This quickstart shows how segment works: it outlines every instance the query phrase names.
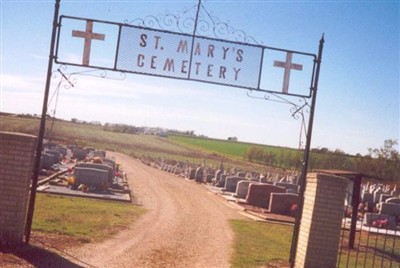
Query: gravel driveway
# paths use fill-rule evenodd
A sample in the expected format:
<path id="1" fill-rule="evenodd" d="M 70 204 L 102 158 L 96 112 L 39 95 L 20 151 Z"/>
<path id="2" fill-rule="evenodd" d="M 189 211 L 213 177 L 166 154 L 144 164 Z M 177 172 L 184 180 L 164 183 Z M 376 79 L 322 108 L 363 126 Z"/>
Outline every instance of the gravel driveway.
<path id="1" fill-rule="evenodd" d="M 229 261 L 232 251 L 233 233 L 230 228 L 228 220 L 242 218 L 237 209 L 230 206 L 221 198 L 205 189 L 202 185 L 180 178 L 175 175 L 143 165 L 140 161 L 119 153 L 109 153 L 109 156 L 114 156 L 127 174 L 130 187 L 136 199 L 149 211 L 128 228 L 110 239 L 98 244 L 88 244 L 74 251 L 73 255 L 96 267 L 229 267 Z"/>

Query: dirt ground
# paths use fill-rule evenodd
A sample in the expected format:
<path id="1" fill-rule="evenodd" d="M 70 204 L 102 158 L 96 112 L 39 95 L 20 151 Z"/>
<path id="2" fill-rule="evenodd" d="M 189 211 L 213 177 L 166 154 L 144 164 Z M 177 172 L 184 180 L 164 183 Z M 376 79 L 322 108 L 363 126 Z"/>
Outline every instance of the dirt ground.
<path id="1" fill-rule="evenodd" d="M 135 198 L 135 202 L 148 209 L 147 213 L 127 228 L 104 242 L 83 244 L 63 237 L 44 237 L 39 234 L 32 233 L 32 246 L 27 250 L 16 255 L 0 253 L 0 266 L 5 267 L 229 267 L 229 261 L 232 251 L 233 233 L 229 226 L 228 219 L 234 219 L 243 218 L 238 209 L 208 190 L 203 186 L 142 164 L 140 161 L 119 153 L 110 153 L 122 166 L 127 174 L 129 184 Z M 62 253 L 54 248 L 62 249 L 66 253 Z M 81 246 L 69 247 L 77 243 Z"/>

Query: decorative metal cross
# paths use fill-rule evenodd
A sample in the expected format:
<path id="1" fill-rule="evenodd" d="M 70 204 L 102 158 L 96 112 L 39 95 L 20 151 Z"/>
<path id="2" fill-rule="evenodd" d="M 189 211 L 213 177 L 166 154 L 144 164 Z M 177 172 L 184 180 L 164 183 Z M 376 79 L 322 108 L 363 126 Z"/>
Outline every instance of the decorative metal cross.
<path id="1" fill-rule="evenodd" d="M 292 63 L 292 52 L 287 52 L 286 59 L 286 61 L 284 62 L 278 61 L 274 61 L 274 67 L 279 67 L 284 68 L 284 78 L 283 82 L 282 91 L 284 93 L 288 93 L 290 76 L 291 69 L 298 70 L 302 71 L 303 66 L 299 64 Z"/>
<path id="2" fill-rule="evenodd" d="M 73 30 L 72 32 L 72 36 L 75 37 L 85 38 L 82 62 L 82 65 L 87 66 L 89 65 L 90 52 L 92 39 L 95 40 L 99 40 L 104 41 L 106 35 L 102 34 L 96 33 L 91 32 L 93 31 L 93 21 L 87 20 L 86 23 L 86 28 L 85 32 Z"/>

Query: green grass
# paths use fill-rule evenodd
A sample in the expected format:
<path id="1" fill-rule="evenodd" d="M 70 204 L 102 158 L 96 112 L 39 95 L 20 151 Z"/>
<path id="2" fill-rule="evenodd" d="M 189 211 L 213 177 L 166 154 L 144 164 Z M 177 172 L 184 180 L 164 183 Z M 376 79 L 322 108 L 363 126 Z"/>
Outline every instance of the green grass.
<path id="1" fill-rule="evenodd" d="M 72 236 L 85 241 L 100 240 L 110 235 L 127 226 L 145 212 L 143 208 L 130 204 L 96 200 L 81 198 L 42 194 L 38 194 L 36 200 L 35 212 L 33 221 L 32 230 L 50 233 L 57 233 Z"/>
<path id="2" fill-rule="evenodd" d="M 385 239 L 385 235 L 367 234 L 369 233 L 364 231 L 356 234 L 355 249 L 349 251 L 347 246 L 348 244 L 348 238 L 349 232 L 346 230 L 342 243 L 342 252 L 338 257 L 339 267 L 400 267 L 400 242 L 399 238 L 388 236 Z"/>
<path id="3" fill-rule="evenodd" d="M 250 221 L 238 220 L 232 220 L 230 223 L 235 234 L 234 249 L 234 253 L 231 261 L 232 267 L 258 267 L 273 263 L 288 264 L 293 230 L 292 226 Z"/>
<path id="4" fill-rule="evenodd" d="M 169 135 L 168 139 L 178 144 L 180 144 L 190 148 L 194 148 L 202 150 L 208 152 L 236 158 L 243 159 L 246 152 L 250 147 L 257 147 L 261 148 L 266 151 L 278 154 L 282 152 L 287 153 L 297 152 L 296 149 L 281 147 L 264 145 L 258 144 L 233 141 L 214 139 L 204 138 L 191 136 Z"/>
<path id="5" fill-rule="evenodd" d="M 212 139 L 208 139 L 196 137 L 186 136 L 168 135 L 168 139 L 176 143 L 184 145 L 193 148 L 201 149 L 208 152 L 212 152 L 220 154 L 226 156 L 226 155 L 238 158 L 242 158 L 246 151 L 251 145 L 247 143 L 243 143 L 237 142 Z"/>

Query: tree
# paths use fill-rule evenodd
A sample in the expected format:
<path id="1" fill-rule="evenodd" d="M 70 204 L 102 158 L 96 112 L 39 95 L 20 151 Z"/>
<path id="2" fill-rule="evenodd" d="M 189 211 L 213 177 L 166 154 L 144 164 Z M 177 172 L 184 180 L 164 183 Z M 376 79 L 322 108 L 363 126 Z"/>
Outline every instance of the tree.
<path id="1" fill-rule="evenodd" d="M 372 171 L 374 171 L 375 175 L 381 178 L 392 181 L 400 181 L 400 155 L 397 149 L 395 148 L 398 144 L 397 140 L 389 139 L 384 141 L 384 145 L 379 149 L 374 149 L 370 148 L 368 149 L 369 155 L 375 161 L 371 161 L 372 165 Z"/>

